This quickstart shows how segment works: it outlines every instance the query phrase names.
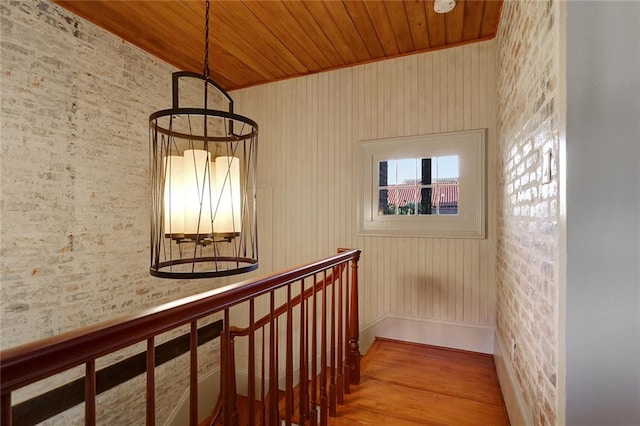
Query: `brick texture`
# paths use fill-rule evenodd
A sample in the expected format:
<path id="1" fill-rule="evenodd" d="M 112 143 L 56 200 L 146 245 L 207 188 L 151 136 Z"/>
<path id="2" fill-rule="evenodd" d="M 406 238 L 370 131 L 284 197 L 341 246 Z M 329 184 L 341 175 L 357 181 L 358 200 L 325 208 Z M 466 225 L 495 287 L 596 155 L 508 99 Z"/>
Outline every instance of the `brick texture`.
<path id="1" fill-rule="evenodd" d="M 1 139 L 1 246 L 1 345 L 7 348 L 126 314 L 220 286 L 225 280 L 172 281 L 149 277 L 149 219 L 148 116 L 152 111 L 170 107 L 170 84 L 172 67 L 47 1 L 0 1 L 1 39 L 0 61 L 2 130 Z M 136 379 L 98 398 L 99 424 L 142 424 L 144 416 L 144 380 Z M 187 360 L 185 356 L 157 371 L 158 401 L 158 420 L 163 422 L 187 386 Z M 81 406 L 47 423 L 69 425 L 83 423 Z M 17 401 L 79 374 L 75 371 L 18 394 Z M 217 352 L 211 343 L 201 358 L 201 371 L 210 371 L 217 363 Z M 126 351 L 98 362 L 104 364 L 126 355 Z"/>
<path id="2" fill-rule="evenodd" d="M 497 120 L 498 124 L 497 265 L 497 320 L 498 336 L 508 350 L 508 358 L 514 355 L 512 365 L 536 426 L 556 424 L 558 406 L 557 383 L 558 359 L 558 303 L 559 297 L 558 272 L 558 178 L 557 167 L 558 139 L 558 107 L 559 49 L 558 4 L 552 1 L 506 1 L 503 6 L 498 42 Z M 549 149 L 552 153 L 552 182 L 544 183 L 542 173 L 543 153 Z"/>

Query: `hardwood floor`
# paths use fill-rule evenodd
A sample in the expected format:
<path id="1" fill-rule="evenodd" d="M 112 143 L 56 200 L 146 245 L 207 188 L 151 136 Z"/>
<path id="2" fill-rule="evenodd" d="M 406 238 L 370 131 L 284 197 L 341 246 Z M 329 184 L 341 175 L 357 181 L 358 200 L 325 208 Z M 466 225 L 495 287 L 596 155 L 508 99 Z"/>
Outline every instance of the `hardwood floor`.
<path id="1" fill-rule="evenodd" d="M 363 359 L 360 385 L 352 388 L 352 393 L 346 396 L 345 405 L 338 407 L 338 417 L 329 419 L 329 425 L 337 426 L 356 425 L 384 425 L 393 426 L 426 425 L 432 426 L 451 425 L 459 426 L 472 425 L 476 426 L 509 425 L 492 357 L 487 355 L 387 340 L 377 339 Z"/>
<path id="2" fill-rule="evenodd" d="M 508 426 L 509 422 L 501 395 L 493 358 L 487 355 L 377 338 L 361 362 L 361 381 L 359 386 L 351 386 L 352 393 L 345 396 L 345 405 L 338 406 L 337 417 L 329 417 L 328 426 L 374 425 L 379 426 Z M 240 414 L 240 425 L 247 425 L 247 405 L 245 397 L 238 396 L 238 410 Z M 285 411 L 283 399 L 280 405 L 281 414 Z M 209 426 L 210 417 L 200 425 Z M 221 420 L 215 425 L 223 425 Z"/>

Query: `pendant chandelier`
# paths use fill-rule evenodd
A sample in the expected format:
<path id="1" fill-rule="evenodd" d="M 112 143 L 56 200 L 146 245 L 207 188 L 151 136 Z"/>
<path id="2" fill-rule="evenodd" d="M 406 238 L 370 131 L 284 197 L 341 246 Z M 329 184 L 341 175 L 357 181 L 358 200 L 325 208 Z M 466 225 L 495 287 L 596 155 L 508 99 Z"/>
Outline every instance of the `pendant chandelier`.
<path id="1" fill-rule="evenodd" d="M 151 234 L 150 274 L 157 277 L 182 279 L 220 277 L 248 272 L 258 268 L 256 197 L 256 159 L 258 127 L 254 120 L 233 113 L 233 101 L 229 94 L 209 77 L 209 0 L 205 4 L 205 45 L 203 74 L 183 71 L 172 73 L 172 108 L 150 114 Z M 219 109 L 221 104 L 226 110 Z"/>

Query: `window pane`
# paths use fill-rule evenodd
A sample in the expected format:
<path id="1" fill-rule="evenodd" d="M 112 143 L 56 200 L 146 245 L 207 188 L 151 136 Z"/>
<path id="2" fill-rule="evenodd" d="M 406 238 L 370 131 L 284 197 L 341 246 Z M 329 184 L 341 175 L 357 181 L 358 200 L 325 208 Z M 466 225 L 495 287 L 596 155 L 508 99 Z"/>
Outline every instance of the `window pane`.
<path id="1" fill-rule="evenodd" d="M 439 215 L 457 215 L 458 211 L 459 187 L 457 183 L 454 184 L 448 184 L 442 185 L 438 187 L 439 197 L 438 195 L 439 207 Z"/>
<path id="2" fill-rule="evenodd" d="M 406 184 L 404 185 L 399 185 L 397 188 L 398 200 L 397 204 L 398 208 L 398 214 L 404 215 L 408 215 L 415 214 L 416 205 L 416 201 L 418 193 L 419 188 L 412 184 Z"/>
<path id="3" fill-rule="evenodd" d="M 378 203 L 378 215 L 416 215 L 416 209 L 422 209 L 420 202 L 422 189 L 419 186 L 405 184 L 390 187 L 387 189 L 379 189 L 378 194 L 379 198 Z"/>
<path id="4" fill-rule="evenodd" d="M 416 163 L 417 159 L 412 158 L 410 159 L 403 159 L 397 160 L 397 169 L 398 175 L 397 184 L 416 184 Z"/>
<path id="5" fill-rule="evenodd" d="M 459 177 L 459 156 L 444 156 L 437 158 L 438 167 L 437 168 L 437 182 L 457 182 Z"/>

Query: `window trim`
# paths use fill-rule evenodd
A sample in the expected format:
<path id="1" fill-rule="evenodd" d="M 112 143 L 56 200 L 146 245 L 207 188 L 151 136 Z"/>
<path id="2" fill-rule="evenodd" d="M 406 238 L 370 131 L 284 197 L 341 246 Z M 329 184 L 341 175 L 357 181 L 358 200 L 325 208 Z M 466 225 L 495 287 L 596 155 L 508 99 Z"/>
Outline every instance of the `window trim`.
<path id="1" fill-rule="evenodd" d="M 462 238 L 486 238 L 486 128 L 464 131 L 406 137 L 360 141 L 360 194 L 358 208 L 359 235 L 368 236 L 396 236 Z M 458 215 L 378 215 L 378 162 L 391 159 L 439 157 L 458 154 L 460 171 Z"/>

